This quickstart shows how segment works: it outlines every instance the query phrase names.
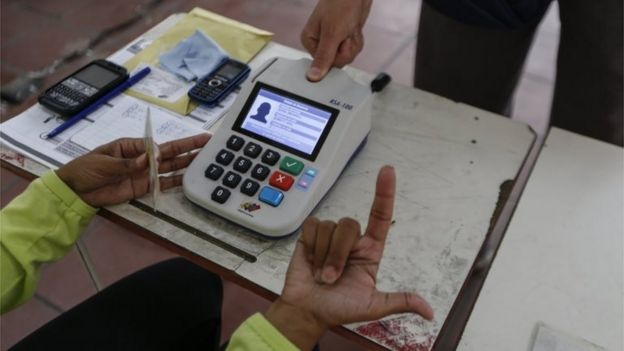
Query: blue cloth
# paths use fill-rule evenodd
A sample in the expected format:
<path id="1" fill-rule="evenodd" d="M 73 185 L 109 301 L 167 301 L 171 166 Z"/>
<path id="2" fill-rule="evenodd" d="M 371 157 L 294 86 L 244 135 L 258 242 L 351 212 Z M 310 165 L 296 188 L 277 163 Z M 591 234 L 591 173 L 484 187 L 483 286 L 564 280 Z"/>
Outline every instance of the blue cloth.
<path id="1" fill-rule="evenodd" d="M 164 69 L 181 77 L 187 80 L 192 80 L 202 78 L 210 73 L 221 63 L 229 57 L 218 44 L 198 30 L 194 34 L 182 41 L 172 49 L 160 56 L 160 64 Z"/>
<path id="2" fill-rule="evenodd" d="M 429 5 L 444 14 L 454 19 L 467 24 L 496 29 L 521 29 L 539 22 L 552 0 L 425 0 Z"/>

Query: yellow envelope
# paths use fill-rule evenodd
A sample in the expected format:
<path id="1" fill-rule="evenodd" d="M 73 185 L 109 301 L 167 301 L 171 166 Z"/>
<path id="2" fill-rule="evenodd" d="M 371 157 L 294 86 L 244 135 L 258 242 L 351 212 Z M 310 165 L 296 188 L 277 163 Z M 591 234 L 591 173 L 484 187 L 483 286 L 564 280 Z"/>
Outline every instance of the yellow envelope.
<path id="1" fill-rule="evenodd" d="M 271 40 L 273 33 L 259 29 L 200 8 L 195 8 L 165 33 L 159 37 L 150 45 L 124 64 L 129 71 L 134 70 L 137 66 L 146 64 L 154 67 L 158 66 L 159 58 L 161 54 L 171 49 L 181 41 L 192 35 L 196 30 L 200 29 L 218 43 L 228 54 L 232 58 L 242 62 L 248 62 Z M 185 94 L 174 102 L 167 101 L 137 92 L 130 89 L 126 94 L 142 99 L 184 115 L 190 113 L 197 105 Z"/>

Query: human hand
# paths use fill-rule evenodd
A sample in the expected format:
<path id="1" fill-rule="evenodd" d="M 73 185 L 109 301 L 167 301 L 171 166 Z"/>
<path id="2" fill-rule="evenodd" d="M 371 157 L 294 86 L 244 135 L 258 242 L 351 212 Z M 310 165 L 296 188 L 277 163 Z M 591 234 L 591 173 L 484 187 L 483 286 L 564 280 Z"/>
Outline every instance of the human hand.
<path id="1" fill-rule="evenodd" d="M 140 138 L 123 138 L 101 146 L 87 154 L 73 160 L 56 171 L 57 175 L 89 205 L 96 207 L 118 204 L 145 195 L 149 188 L 149 169 L 144 140 Z M 167 173 L 186 168 L 197 154 L 189 152 L 205 145 L 210 138 L 207 133 L 194 136 L 172 141 L 159 146 L 160 154 L 159 173 Z M 182 181 L 182 175 L 173 175 L 165 177 L 160 177 L 160 189 L 165 190 L 180 185 Z"/>
<path id="2" fill-rule="evenodd" d="M 310 218 L 305 221 L 286 275 L 285 285 L 280 298 L 274 302 L 266 313 L 266 318 L 300 349 L 310 349 L 328 327 L 349 323 L 379 319 L 391 314 L 409 312 L 417 313 L 430 321 L 433 317 L 433 311 L 426 301 L 416 293 L 400 292 L 381 292 L 376 289 L 376 278 L 386 239 L 392 218 L 396 179 L 394 169 L 387 165 L 379 171 L 376 187 L 376 192 L 365 233 L 361 236 L 358 222 L 349 218 L 343 218 L 337 223 Z"/>
<path id="3" fill-rule="evenodd" d="M 303 45 L 313 57 L 313 62 L 306 76 L 309 80 L 315 82 L 321 80 L 332 66 L 341 67 L 352 62 L 362 49 L 364 44 L 364 39 L 362 30 L 367 18 L 372 4 L 372 0 L 320 0 L 312 13 L 301 34 L 301 41 Z"/>

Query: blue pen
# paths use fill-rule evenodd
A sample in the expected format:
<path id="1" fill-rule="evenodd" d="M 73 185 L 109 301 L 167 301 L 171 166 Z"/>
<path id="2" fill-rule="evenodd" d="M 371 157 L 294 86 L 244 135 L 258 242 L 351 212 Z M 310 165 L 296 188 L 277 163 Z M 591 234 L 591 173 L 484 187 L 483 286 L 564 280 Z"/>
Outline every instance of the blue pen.
<path id="1" fill-rule="evenodd" d="M 96 110 L 101 106 L 127 89 L 135 84 L 151 72 L 150 67 L 145 67 L 114 89 L 97 100 L 93 103 L 75 115 L 47 134 L 47 138 L 53 138 L 67 129 Z"/>

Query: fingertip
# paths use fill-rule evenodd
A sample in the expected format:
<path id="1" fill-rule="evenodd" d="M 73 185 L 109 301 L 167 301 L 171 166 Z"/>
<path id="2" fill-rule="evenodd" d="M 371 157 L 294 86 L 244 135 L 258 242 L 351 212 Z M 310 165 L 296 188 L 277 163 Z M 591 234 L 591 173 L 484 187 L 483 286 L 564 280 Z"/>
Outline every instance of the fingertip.
<path id="1" fill-rule="evenodd" d="M 426 320 L 431 321 L 434 319 L 434 313 L 432 307 L 427 304 L 425 304 L 425 309 L 421 315 L 422 315 Z"/>
<path id="2" fill-rule="evenodd" d="M 378 186 L 382 186 L 388 187 L 394 191 L 396 180 L 396 175 L 395 168 L 390 165 L 384 165 L 380 170 L 378 174 L 377 183 Z"/>
<path id="3" fill-rule="evenodd" d="M 434 313 L 433 314 L 433 310 L 430 306 L 429 309 L 429 310 L 423 317 L 430 322 L 433 321 Z"/>
<path id="4" fill-rule="evenodd" d="M 395 169 L 394 166 L 390 165 L 385 165 L 380 169 L 380 173 L 389 174 L 393 174 L 395 173 Z"/>
<path id="5" fill-rule="evenodd" d="M 321 80 L 323 76 L 323 71 L 319 68 L 314 66 L 310 68 L 307 73 L 307 79 L 312 82 L 317 82 Z"/>
<path id="6" fill-rule="evenodd" d="M 142 168 L 146 166 L 147 166 L 148 162 L 146 153 L 144 153 L 139 156 L 139 157 L 136 158 L 135 163 L 136 167 L 138 168 Z"/>
<path id="7" fill-rule="evenodd" d="M 323 282 L 327 284 L 332 284 L 337 280 L 338 274 L 337 270 L 335 267 L 331 266 L 325 266 L 322 271 L 321 276 Z"/>
<path id="8" fill-rule="evenodd" d="M 307 217 L 304 221 L 303 226 L 310 225 L 315 225 L 319 223 L 319 219 L 317 217 L 311 216 L 309 217 Z"/>
<path id="9" fill-rule="evenodd" d="M 417 294 L 411 294 L 412 307 L 414 312 L 417 313 L 427 320 L 432 321 L 434 317 L 434 312 L 432 308 L 426 300 Z"/>
<path id="10" fill-rule="evenodd" d="M 204 143 L 204 144 L 209 141 L 212 136 L 212 134 L 207 133 L 204 133 L 197 135 L 197 139 L 202 143 Z"/>

